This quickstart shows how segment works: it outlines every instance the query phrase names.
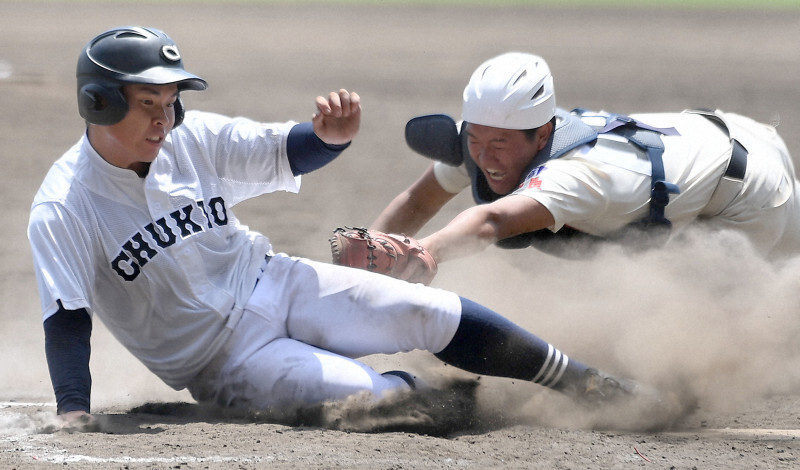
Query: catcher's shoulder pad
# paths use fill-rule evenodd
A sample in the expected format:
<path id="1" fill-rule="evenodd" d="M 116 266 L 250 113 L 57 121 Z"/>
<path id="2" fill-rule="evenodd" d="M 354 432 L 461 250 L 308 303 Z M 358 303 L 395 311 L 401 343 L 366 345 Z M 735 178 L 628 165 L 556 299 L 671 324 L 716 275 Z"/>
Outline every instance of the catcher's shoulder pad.
<path id="1" fill-rule="evenodd" d="M 405 137 L 407 145 L 416 152 L 428 158 L 454 166 L 460 165 L 463 161 L 462 142 L 458 127 L 453 118 L 445 114 L 433 114 L 414 117 L 408 121 L 405 128 Z"/>

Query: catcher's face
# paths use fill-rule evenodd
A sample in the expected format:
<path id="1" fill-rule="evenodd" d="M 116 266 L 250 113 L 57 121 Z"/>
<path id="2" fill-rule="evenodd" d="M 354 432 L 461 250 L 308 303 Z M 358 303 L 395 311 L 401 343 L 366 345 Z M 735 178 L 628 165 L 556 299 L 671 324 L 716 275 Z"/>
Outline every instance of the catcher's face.
<path id="1" fill-rule="evenodd" d="M 146 173 L 150 163 L 156 158 L 168 133 L 172 130 L 175 120 L 174 104 L 178 97 L 178 89 L 176 84 L 161 85 L 133 84 L 122 87 L 129 109 L 123 120 L 111 126 L 91 126 L 89 134 L 91 143 L 102 157 L 113 165 L 133 170 L 141 175 Z"/>
<path id="2" fill-rule="evenodd" d="M 550 130 L 546 125 L 541 128 L 532 136 L 527 135 L 524 131 L 497 128 L 469 123 L 466 128 L 468 139 L 468 148 L 470 156 L 483 173 L 492 191 L 498 194 L 505 195 L 510 193 L 517 188 L 527 166 L 547 142 Z"/>

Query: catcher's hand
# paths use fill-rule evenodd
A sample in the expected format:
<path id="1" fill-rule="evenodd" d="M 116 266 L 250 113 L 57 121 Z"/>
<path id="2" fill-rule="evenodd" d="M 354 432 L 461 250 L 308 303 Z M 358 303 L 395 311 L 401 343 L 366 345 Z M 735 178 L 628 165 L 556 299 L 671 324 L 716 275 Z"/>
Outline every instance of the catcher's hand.
<path id="1" fill-rule="evenodd" d="M 358 268 L 383 274 L 411 282 L 429 284 L 437 273 L 437 263 L 433 257 L 416 239 L 403 235 L 387 234 L 379 231 L 362 228 L 345 227 L 334 229 L 334 235 L 330 239 L 332 255 L 334 264 Z"/>

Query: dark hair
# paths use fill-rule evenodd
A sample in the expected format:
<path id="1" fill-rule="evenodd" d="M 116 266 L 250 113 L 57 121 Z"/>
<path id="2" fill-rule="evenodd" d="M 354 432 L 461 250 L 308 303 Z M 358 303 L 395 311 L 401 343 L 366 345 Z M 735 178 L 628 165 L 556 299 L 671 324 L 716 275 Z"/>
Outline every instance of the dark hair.
<path id="1" fill-rule="evenodd" d="M 523 130 L 522 132 L 523 132 L 527 140 L 533 140 L 538 130 L 541 129 L 541 126 L 536 128 Z"/>
<path id="2" fill-rule="evenodd" d="M 538 130 L 542 128 L 544 125 L 536 128 L 523 130 L 522 131 L 527 139 L 529 140 L 533 140 Z M 554 127 L 556 118 L 554 117 L 547 123 L 553 123 Z"/>

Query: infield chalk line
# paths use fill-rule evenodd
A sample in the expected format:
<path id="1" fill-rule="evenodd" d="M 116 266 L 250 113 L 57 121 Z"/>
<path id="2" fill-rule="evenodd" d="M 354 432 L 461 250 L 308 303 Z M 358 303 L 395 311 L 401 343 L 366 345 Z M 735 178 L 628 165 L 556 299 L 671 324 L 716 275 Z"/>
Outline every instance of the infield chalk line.
<path id="1" fill-rule="evenodd" d="M 778 429 L 756 428 L 721 428 L 717 429 L 703 429 L 694 431 L 672 432 L 664 433 L 671 435 L 688 436 L 686 435 L 707 436 L 740 437 L 770 438 L 791 439 L 800 437 L 800 429 Z"/>
<path id="2" fill-rule="evenodd" d="M 276 459 L 270 456 L 266 457 L 234 457 L 212 456 L 205 457 L 189 456 L 163 457 L 132 457 L 126 456 L 105 458 L 81 455 L 66 455 L 64 456 L 52 455 L 37 457 L 36 460 L 45 461 L 53 463 L 62 464 L 81 462 L 98 463 L 163 463 L 167 464 L 182 463 L 258 463 L 266 461 L 272 461 Z"/>
<path id="3" fill-rule="evenodd" d="M 39 403 L 31 402 L 0 402 L 0 408 L 29 407 L 54 407 L 57 405 L 53 402 L 46 402 L 48 403 L 43 402 Z"/>

